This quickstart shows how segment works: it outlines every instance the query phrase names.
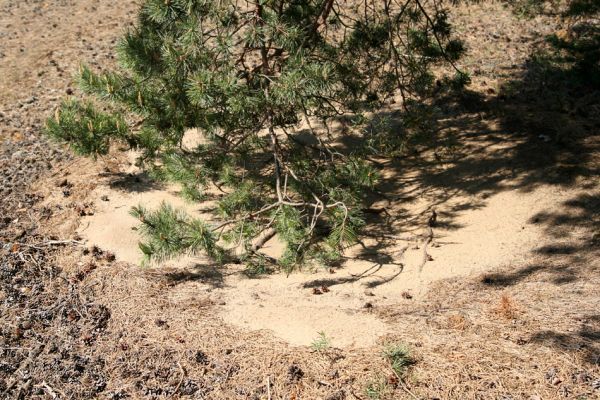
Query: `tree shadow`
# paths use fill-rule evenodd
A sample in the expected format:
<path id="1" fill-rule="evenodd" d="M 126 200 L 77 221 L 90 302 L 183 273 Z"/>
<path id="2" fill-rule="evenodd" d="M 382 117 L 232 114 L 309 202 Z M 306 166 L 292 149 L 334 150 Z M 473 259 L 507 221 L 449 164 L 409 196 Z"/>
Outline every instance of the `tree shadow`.
<path id="1" fill-rule="evenodd" d="M 368 289 L 371 289 L 391 281 L 401 274 L 404 270 L 405 264 L 398 261 L 401 257 L 403 252 L 408 248 L 409 241 L 407 241 L 407 246 L 397 251 L 392 251 L 394 244 L 394 240 L 380 235 L 384 235 L 385 228 L 379 227 L 378 233 L 370 232 L 369 237 L 376 239 L 368 241 L 359 240 L 357 246 L 358 250 L 354 251 L 352 255 L 344 255 L 335 263 L 331 265 L 332 270 L 337 269 L 342 269 L 348 261 L 357 262 L 362 264 L 366 264 L 362 272 L 348 276 L 326 279 L 318 279 L 309 281 L 302 285 L 305 288 L 313 288 L 323 286 L 333 286 L 348 283 L 354 283 L 359 281 L 368 280 L 363 286 Z M 390 267 L 395 270 L 389 271 Z"/>
<path id="2" fill-rule="evenodd" d="M 196 263 L 193 267 L 182 269 L 181 268 L 165 270 L 156 275 L 168 285 L 171 286 L 176 286 L 183 283 L 192 282 L 197 282 L 208 285 L 212 288 L 225 288 L 225 277 L 232 274 L 224 272 L 222 268 L 213 264 L 204 264 Z"/>
<path id="3" fill-rule="evenodd" d="M 377 277 L 376 274 L 380 272 L 384 266 L 384 264 L 380 262 L 376 262 L 366 267 L 360 274 L 353 274 L 350 276 L 331 278 L 323 279 L 324 278 L 310 280 L 302 284 L 302 288 L 308 288 L 331 287 L 344 284 L 353 283 L 363 280 Z M 372 280 L 365 283 L 364 288 L 371 289 L 391 281 L 401 274 L 404 270 L 404 266 L 402 263 L 387 263 L 395 266 L 396 270 L 391 274 L 376 280 Z"/>
<path id="4" fill-rule="evenodd" d="M 515 271 L 496 273 L 489 273 L 484 275 L 480 281 L 485 285 L 491 287 L 502 288 L 516 285 L 521 282 L 534 277 L 538 277 L 550 280 L 554 284 L 559 285 L 569 283 L 575 281 L 580 278 L 580 272 L 577 267 L 562 263 L 556 263 L 551 260 L 541 264 L 535 264 L 520 268 Z"/>
<path id="5" fill-rule="evenodd" d="M 543 212 L 532 216 L 529 223 L 539 225 L 552 241 L 532 250 L 532 256 L 543 261 L 503 274 L 488 275 L 483 281 L 489 286 L 509 286 L 539 272 L 549 273 L 554 284 L 564 284 L 581 278 L 584 268 L 593 268 L 593 263 L 587 262 L 600 247 L 600 187 L 600 88 L 585 83 L 576 73 L 545 62 L 536 55 L 512 72 L 512 78 L 497 92 L 480 93 L 471 90 L 447 91 L 431 104 L 427 112 L 434 116 L 426 134 L 411 136 L 402 120 L 407 116 L 398 110 L 386 110 L 372 117 L 374 126 L 381 119 L 391 120 L 391 134 L 406 138 L 408 151 L 391 159 L 376 159 L 377 163 L 387 174 L 377 189 L 379 194 L 367 198 L 368 208 L 387 202 L 386 211 L 369 215 L 365 232 L 377 241 L 376 250 L 383 251 L 398 242 L 386 240 L 390 233 L 413 233 L 423 228 L 432 209 L 438 211 L 437 227 L 447 231 L 462 228 L 456 220 L 460 214 L 485 207 L 488 198 L 503 191 L 531 192 L 539 187 L 550 186 L 560 190 L 572 188 L 590 190 L 586 195 L 577 195 L 562 204 L 561 211 Z M 345 152 L 351 153 L 359 137 L 348 135 L 339 141 Z M 425 199 L 431 204 L 418 212 L 411 212 L 402 205 Z M 574 238 L 573 230 L 588 231 L 589 239 Z M 451 201 L 455 205 L 438 209 Z"/>
<path id="6" fill-rule="evenodd" d="M 596 314 L 582 318 L 582 323 L 577 331 L 569 334 L 555 332 L 551 330 L 546 330 L 535 333 L 530 338 L 531 342 L 543 344 L 548 347 L 558 348 L 567 352 L 575 352 L 580 353 L 585 361 L 593 366 L 600 366 L 600 315 Z"/>
<path id="7" fill-rule="evenodd" d="M 550 238 L 553 242 L 538 247 L 532 250 L 533 255 L 538 255 L 541 259 L 540 263 L 518 269 L 514 271 L 484 275 L 482 281 L 486 286 L 505 287 L 514 285 L 539 273 L 545 273 L 550 281 L 558 285 L 569 283 L 584 278 L 587 274 L 600 272 L 600 265 L 597 261 L 600 256 L 600 193 L 598 194 L 580 194 L 571 199 L 564 201 L 560 212 L 541 212 L 531 216 L 530 223 L 543 225 L 543 231 L 546 238 Z M 573 230 L 581 230 L 586 236 L 577 240 L 568 240 Z"/>
<path id="8" fill-rule="evenodd" d="M 164 185 L 160 182 L 151 178 L 146 172 L 134 173 L 126 173 L 122 172 L 110 173 L 107 172 L 100 175 L 109 178 L 109 187 L 112 189 L 125 192 L 140 193 L 154 190 L 163 189 Z"/>

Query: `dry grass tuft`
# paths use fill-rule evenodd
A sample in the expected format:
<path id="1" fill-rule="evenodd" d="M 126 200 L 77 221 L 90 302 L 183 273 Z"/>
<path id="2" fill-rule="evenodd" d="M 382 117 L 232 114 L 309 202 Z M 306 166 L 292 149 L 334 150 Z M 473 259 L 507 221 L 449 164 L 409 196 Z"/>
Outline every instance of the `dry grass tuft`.
<path id="1" fill-rule="evenodd" d="M 510 320 L 516 319 L 519 313 L 519 309 L 514 299 L 507 294 L 503 294 L 500 298 L 499 303 L 493 310 L 493 314 L 500 316 L 505 319 Z"/>

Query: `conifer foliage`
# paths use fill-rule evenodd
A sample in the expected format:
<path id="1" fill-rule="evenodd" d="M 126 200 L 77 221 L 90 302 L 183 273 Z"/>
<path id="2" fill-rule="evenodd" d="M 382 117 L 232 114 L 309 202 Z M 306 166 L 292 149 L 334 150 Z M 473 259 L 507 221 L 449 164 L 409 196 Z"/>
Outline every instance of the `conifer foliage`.
<path id="1" fill-rule="evenodd" d="M 569 65 L 576 74 L 588 85 L 596 89 L 600 88 L 600 2 L 596 0 L 569 0 L 561 14 L 565 34 L 561 37 L 555 34 L 547 39 L 562 56 L 563 63 Z"/>
<path id="2" fill-rule="evenodd" d="M 559 30 L 546 38 L 553 51 L 535 54 L 533 60 L 548 70 L 556 72 L 564 72 L 559 76 L 551 77 L 557 84 L 573 83 L 564 81 L 575 79 L 576 83 L 581 83 L 590 88 L 596 89 L 600 88 L 600 0 L 568 0 L 564 1 L 544 0 L 509 0 L 517 13 L 529 16 L 541 14 L 557 16 Z"/>
<path id="3" fill-rule="evenodd" d="M 361 129 L 372 112 L 397 99 L 407 114 L 417 112 L 425 99 L 445 80 L 436 80 L 431 67 L 443 63 L 456 74 L 451 82 L 464 83 L 467 78 L 453 65 L 464 50 L 461 41 L 453 38 L 446 12 L 438 0 L 143 0 L 135 27 L 126 33 L 118 46 L 119 71 L 98 73 L 82 65 L 77 80 L 89 99 L 82 101 L 66 101 L 47 122 L 47 134 L 70 143 L 76 152 L 94 156 L 108 153 L 111 141 L 139 150 L 141 164 L 158 179 L 180 183 L 183 195 L 191 201 L 201 201 L 218 188 L 221 193 L 213 220 L 201 221 L 165 205 L 154 211 L 138 207 L 131 211 L 141 222 L 146 241 L 139 246 L 149 260 L 163 260 L 182 253 L 204 252 L 217 260 L 226 260 L 231 247 L 244 248 L 242 259 L 250 263 L 267 260 L 258 250 L 274 234 L 287 244 L 285 254 L 275 262 L 288 269 L 312 259 L 327 261 L 336 260 L 345 246 L 354 242 L 364 221 L 360 206 L 366 193 L 374 188 L 379 179 L 377 171 L 363 156 L 392 150 L 406 139 L 398 131 Z M 196 127 L 205 139 L 193 150 L 181 145 L 187 129 Z M 344 145 L 344 136 L 353 136 L 353 146 Z M 406 125 L 419 118 L 406 118 Z"/>

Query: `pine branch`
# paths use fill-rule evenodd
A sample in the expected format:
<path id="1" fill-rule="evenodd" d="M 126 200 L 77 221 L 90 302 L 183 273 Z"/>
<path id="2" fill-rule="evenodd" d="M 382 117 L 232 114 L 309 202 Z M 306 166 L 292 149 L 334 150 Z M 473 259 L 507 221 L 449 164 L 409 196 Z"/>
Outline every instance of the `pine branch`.
<path id="1" fill-rule="evenodd" d="M 328 262 L 339 257 L 344 248 L 357 239 L 365 218 L 361 212 L 366 191 L 373 189 L 380 179 L 368 155 L 401 155 L 410 138 L 433 124 L 424 102 L 435 90 L 434 64 L 444 62 L 452 66 L 464 48 L 453 36 L 438 0 L 364 0 L 351 6 L 339 0 L 283 1 L 252 0 L 247 2 L 190 0 L 142 0 L 138 21 L 118 45 L 119 69 L 98 74 L 83 66 L 77 80 L 93 103 L 66 102 L 47 123 L 48 135 L 70 143 L 76 151 L 94 156 L 107 153 L 113 141 L 123 142 L 141 151 L 140 163 L 154 178 L 179 183 L 182 195 L 191 201 L 200 201 L 214 184 L 223 195 L 215 209 L 217 223 L 211 225 L 165 205 L 152 212 L 139 207 L 132 212 L 140 219 L 144 240 L 140 246 L 147 259 L 158 262 L 180 254 L 204 252 L 217 261 L 226 255 L 223 242 L 243 245 L 250 260 L 260 261 L 259 248 L 275 233 L 287 244 L 284 256 L 277 262 L 288 269 L 316 259 Z M 378 110 L 399 92 L 404 108 L 402 132 L 365 117 Z M 201 132 L 204 141 L 192 150 L 182 148 L 184 133 L 192 127 Z M 303 121 L 317 142 L 310 143 L 297 139 Z M 358 139 L 350 150 L 338 145 L 341 137 L 347 135 Z M 431 3 L 437 14 L 427 15 Z M 464 83 L 465 75 L 454 81 Z"/>

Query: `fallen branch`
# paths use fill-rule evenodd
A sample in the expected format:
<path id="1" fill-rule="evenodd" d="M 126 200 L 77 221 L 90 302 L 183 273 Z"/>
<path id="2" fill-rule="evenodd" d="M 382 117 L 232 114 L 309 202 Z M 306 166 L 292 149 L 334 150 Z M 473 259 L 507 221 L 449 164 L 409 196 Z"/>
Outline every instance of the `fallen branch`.
<path id="1" fill-rule="evenodd" d="M 418 235 L 406 236 L 402 236 L 390 234 L 382 234 L 367 232 L 363 232 L 362 235 L 365 236 L 369 237 L 386 239 L 412 242 L 418 239 Z"/>
<path id="2" fill-rule="evenodd" d="M 21 243 L 16 243 L 20 246 L 23 246 L 37 249 L 41 249 L 44 247 L 56 246 L 61 245 L 68 245 L 70 244 L 82 246 L 84 245 L 84 242 L 73 240 L 49 240 L 51 241 L 47 241 L 40 243 L 33 244 Z"/>
<path id="3" fill-rule="evenodd" d="M 183 367 L 179 361 L 178 363 L 177 363 L 180 369 L 181 373 L 181 377 L 172 395 L 173 396 L 175 396 L 179 390 L 183 382 L 186 375 L 185 369 Z"/>
<path id="4" fill-rule="evenodd" d="M 397 378 L 401 388 L 414 399 L 416 400 L 420 400 L 420 398 L 411 391 L 408 388 L 404 382 L 404 381 L 399 375 L 392 367 L 391 369 L 392 371 L 396 378 Z"/>
<path id="5" fill-rule="evenodd" d="M 426 262 L 430 260 L 430 256 L 427 252 L 427 247 L 432 240 L 433 238 L 433 233 L 432 229 L 428 225 L 426 235 L 422 245 L 422 259 L 420 263 L 418 268 L 420 273 L 422 270 Z"/>
<path id="6" fill-rule="evenodd" d="M 436 224 L 437 215 L 434 209 L 431 216 L 428 221 L 428 225 L 426 229 L 426 232 L 422 246 L 423 249 L 422 254 L 422 259 L 420 263 L 418 268 L 420 274 L 426 262 L 431 260 L 430 256 L 427 252 L 427 248 L 433 239 L 433 233 L 432 226 Z"/>
<path id="7" fill-rule="evenodd" d="M 263 234 L 264 235 L 258 239 L 251 247 L 251 252 L 255 252 L 262 248 L 266 243 L 267 242 L 277 234 L 276 230 L 272 228 L 270 228 Z"/>

